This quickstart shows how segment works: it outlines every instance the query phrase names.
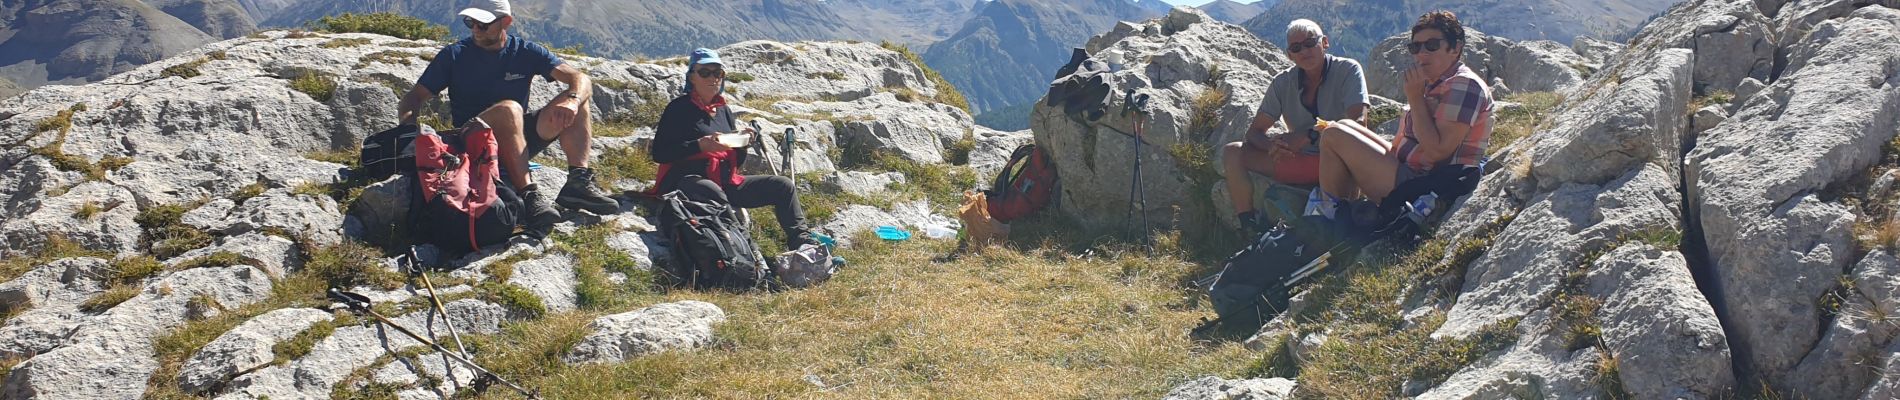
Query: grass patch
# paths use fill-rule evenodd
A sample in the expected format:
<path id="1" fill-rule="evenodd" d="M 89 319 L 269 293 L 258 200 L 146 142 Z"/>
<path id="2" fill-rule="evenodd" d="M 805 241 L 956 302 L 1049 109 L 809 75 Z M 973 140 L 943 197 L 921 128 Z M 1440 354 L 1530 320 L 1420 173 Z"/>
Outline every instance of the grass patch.
<path id="1" fill-rule="evenodd" d="M 1376 130 L 1384 124 L 1401 117 L 1404 110 L 1403 106 L 1393 106 L 1391 107 L 1376 107 L 1368 109 L 1366 116 L 1367 120 L 1367 127 Z"/>
<path id="2" fill-rule="evenodd" d="M 565 47 L 556 47 L 547 43 L 540 43 L 543 47 L 556 54 L 577 57 L 587 57 L 588 55 L 584 49 L 584 44 L 580 43 L 576 43 Z"/>
<path id="3" fill-rule="evenodd" d="M 642 148 L 622 147 L 606 148 L 601 153 L 600 159 L 593 167 L 597 174 L 596 185 L 610 193 L 616 193 L 621 190 L 630 188 L 619 188 L 617 182 L 630 179 L 644 181 L 654 181 L 657 174 L 657 164 L 651 161 L 649 153 Z"/>
<path id="4" fill-rule="evenodd" d="M 220 251 L 209 255 L 188 260 L 175 265 L 174 270 L 186 270 L 199 268 L 216 267 L 225 267 L 243 265 L 259 266 L 263 264 L 257 260 L 231 252 L 224 251 Z"/>
<path id="5" fill-rule="evenodd" d="M 270 296 L 264 300 L 223 312 L 211 318 L 190 322 L 158 337 L 153 344 L 153 351 L 161 367 L 149 378 L 144 398 L 152 399 L 189 399 L 200 398 L 182 392 L 176 379 L 181 365 L 205 345 L 242 323 L 268 312 L 285 308 L 300 307 L 311 308 L 328 306 L 328 302 L 324 298 L 325 282 L 302 272 L 273 281 Z"/>
<path id="6" fill-rule="evenodd" d="M 900 243 L 865 242 L 842 252 L 852 263 L 832 281 L 814 288 L 768 294 L 685 291 L 628 294 L 627 305 L 644 305 L 683 300 L 709 301 L 726 310 L 729 320 L 715 328 L 715 342 L 705 349 L 643 356 L 623 363 L 571 366 L 560 361 L 565 352 L 588 333 L 587 323 L 609 311 L 581 311 L 551 315 L 543 320 L 508 323 L 501 334 L 465 336 L 483 365 L 541 391 L 548 398 L 791 398 L 814 397 L 887 398 L 1155 398 L 1180 382 L 1212 374 L 1228 375 L 1252 355 L 1237 342 L 1203 347 L 1183 334 L 1207 310 L 1180 306 L 1183 290 L 1176 284 L 1199 268 L 1179 259 L 1141 257 L 1119 245 L 1103 245 L 1098 257 L 1067 257 L 1062 247 L 1089 239 L 1059 236 L 1050 247 L 1011 248 L 954 257 L 955 241 L 914 240 Z M 1080 234 L 1079 228 L 1052 228 Z"/>
<path id="7" fill-rule="evenodd" d="M 831 81 L 840 81 L 845 79 L 845 75 L 841 72 L 833 71 L 824 71 L 822 72 L 814 72 L 806 74 L 806 79 L 823 79 Z"/>
<path id="8" fill-rule="evenodd" d="M 332 321 L 323 321 L 313 325 L 290 339 L 276 344 L 272 348 L 272 352 L 275 357 L 273 364 L 283 364 L 303 357 L 311 352 L 317 343 L 331 335 L 336 327 Z"/>
<path id="9" fill-rule="evenodd" d="M 320 103 L 327 103 L 333 98 L 337 85 L 336 78 L 326 73 L 315 71 L 309 71 L 293 79 L 289 83 L 291 89 L 304 93 Z"/>
<path id="10" fill-rule="evenodd" d="M 1692 114 L 1705 107 L 1713 105 L 1725 107 L 1733 101 L 1735 96 L 1731 91 L 1717 90 L 1706 95 L 1693 98 L 1685 111 L 1686 113 Z"/>
<path id="11" fill-rule="evenodd" d="M 953 106 L 968 112 L 970 108 L 966 97 L 936 71 L 924 63 L 920 56 L 911 51 L 907 46 L 886 41 L 879 43 L 881 47 L 898 53 L 920 69 L 923 73 L 925 78 L 933 84 L 937 90 L 934 100 L 941 103 Z"/>
<path id="12" fill-rule="evenodd" d="M 1550 115 L 1565 99 L 1562 95 L 1552 92 L 1526 92 L 1508 96 L 1503 100 L 1521 104 L 1521 108 L 1512 109 L 1497 113 L 1494 120 L 1493 129 L 1486 152 L 1488 157 L 1497 157 L 1500 150 L 1521 139 L 1529 136 L 1544 127 Z"/>
<path id="13" fill-rule="evenodd" d="M 241 188 L 232 194 L 230 198 L 237 204 L 242 204 L 250 199 L 260 196 L 268 190 L 268 186 L 261 182 L 254 182 Z"/>
<path id="14" fill-rule="evenodd" d="M 77 210 L 73 213 L 72 217 L 76 219 L 89 219 L 103 210 L 99 203 L 95 201 L 87 201 Z"/>
<path id="15" fill-rule="evenodd" d="M 98 313 L 103 312 L 134 297 L 139 294 L 141 289 L 134 285 L 116 285 L 105 291 L 94 295 L 83 302 L 78 306 L 79 310 L 89 313 Z"/>
<path id="16" fill-rule="evenodd" d="M 968 165 L 970 161 L 969 155 L 975 150 L 976 142 L 974 135 L 974 129 L 966 131 L 964 136 L 946 148 L 946 158 L 948 162 L 954 165 Z"/>
<path id="17" fill-rule="evenodd" d="M 1221 109 L 1226 103 L 1229 96 L 1226 91 L 1213 88 L 1204 91 L 1194 99 L 1190 105 L 1189 127 L 1187 134 L 1203 140 L 1212 135 L 1219 122 Z"/>
<path id="18" fill-rule="evenodd" d="M 112 281 L 123 284 L 134 284 L 156 275 L 165 270 L 163 265 L 155 258 L 148 256 L 135 256 L 115 260 L 111 264 L 113 274 Z"/>
<path id="19" fill-rule="evenodd" d="M 160 78 L 175 77 L 186 79 L 198 77 L 201 73 L 198 68 L 209 61 L 207 58 L 201 58 L 190 61 L 177 64 L 164 68 L 160 73 Z"/>
<path id="20" fill-rule="evenodd" d="M 402 274 L 386 269 L 383 264 L 381 252 L 375 248 L 351 240 L 306 251 L 308 259 L 303 270 L 312 276 L 325 282 L 331 287 L 348 288 L 367 286 L 385 290 L 400 288 L 405 282 L 405 278 Z"/>
<path id="21" fill-rule="evenodd" d="M 412 65 L 418 57 L 418 53 L 394 50 L 385 50 L 366 55 L 361 58 L 356 66 L 359 69 L 367 67 L 371 63 L 379 63 L 395 65 Z"/>
<path id="22" fill-rule="evenodd" d="M 748 73 L 735 71 L 727 74 L 726 80 L 735 83 L 742 83 L 752 81 L 756 79 L 754 76 Z"/>
<path id="23" fill-rule="evenodd" d="M 135 220 L 144 230 L 145 247 L 154 255 L 160 258 L 169 258 L 210 245 L 215 238 L 211 233 L 182 223 L 182 215 L 206 203 L 202 201 L 185 203 L 157 205 L 140 211 Z"/>
<path id="24" fill-rule="evenodd" d="M 378 34 L 413 40 L 446 40 L 451 32 L 446 26 L 438 25 L 416 18 L 392 12 L 379 12 L 360 14 L 345 13 L 320 18 L 307 24 L 310 29 L 336 33 L 356 32 Z"/>
<path id="25" fill-rule="evenodd" d="M 657 127 L 658 120 L 672 99 L 665 96 L 658 91 L 628 88 L 615 90 L 631 90 L 639 100 L 629 107 L 626 111 L 610 115 L 602 126 L 649 127 Z M 597 133 L 604 131 L 613 132 L 625 131 L 627 136 L 632 134 L 632 128 L 621 130 L 597 129 Z"/>
<path id="26" fill-rule="evenodd" d="M 371 44 L 371 40 L 367 38 L 334 38 L 319 45 L 318 47 L 326 49 L 348 48 Z"/>
<path id="27" fill-rule="evenodd" d="M 87 109 L 84 103 L 76 103 L 71 107 L 35 124 L 35 132 L 57 132 L 52 143 L 31 150 L 31 154 L 47 157 L 57 170 L 81 172 L 90 181 L 103 181 L 106 174 L 130 164 L 133 160 L 127 157 L 117 156 L 106 156 L 95 162 L 88 160 L 82 156 L 64 153 L 63 148 L 72 127 L 74 115 Z"/>
<path id="28" fill-rule="evenodd" d="M 618 231 L 610 226 L 603 224 L 583 228 L 571 234 L 558 234 L 554 236 L 557 249 L 576 256 L 575 272 L 579 282 L 576 289 L 578 306 L 586 310 L 610 310 L 627 306 L 625 302 L 631 295 L 650 293 L 654 291 L 652 272 L 641 267 L 632 257 L 607 245 L 607 239 Z M 607 279 L 607 273 L 623 273 L 627 278 L 624 284 L 614 284 Z"/>
<path id="29" fill-rule="evenodd" d="M 107 252 L 87 249 L 80 243 L 69 238 L 58 234 L 51 234 L 46 237 L 45 243 L 36 250 L 24 256 L 19 256 L 0 258 L 0 282 L 11 281 L 39 266 L 62 259 L 80 257 L 110 258 L 111 254 Z"/>
<path id="30" fill-rule="evenodd" d="M 478 293 L 477 298 L 486 301 L 500 305 L 517 314 L 522 315 L 529 319 L 538 319 L 547 314 L 547 309 L 541 299 L 522 287 L 505 283 L 491 282 L 484 282 L 475 286 Z"/>

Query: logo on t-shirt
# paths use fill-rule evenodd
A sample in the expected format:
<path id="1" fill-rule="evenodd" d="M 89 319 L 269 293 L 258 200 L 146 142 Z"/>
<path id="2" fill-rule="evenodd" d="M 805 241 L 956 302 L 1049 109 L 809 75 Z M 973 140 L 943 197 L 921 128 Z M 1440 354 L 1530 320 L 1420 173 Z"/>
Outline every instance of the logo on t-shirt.
<path id="1" fill-rule="evenodd" d="M 527 78 L 527 76 L 525 75 L 514 73 L 508 73 L 504 75 L 504 80 L 507 81 L 519 80 L 520 79 Z"/>

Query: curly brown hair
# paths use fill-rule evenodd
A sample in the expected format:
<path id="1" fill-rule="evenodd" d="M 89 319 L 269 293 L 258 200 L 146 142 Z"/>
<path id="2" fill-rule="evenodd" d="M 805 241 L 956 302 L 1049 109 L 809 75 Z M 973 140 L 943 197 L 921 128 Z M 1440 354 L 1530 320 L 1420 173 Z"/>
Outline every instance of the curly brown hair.
<path id="1" fill-rule="evenodd" d="M 1437 10 L 1422 15 L 1411 29 L 1413 35 L 1427 29 L 1435 29 L 1441 32 L 1446 40 L 1448 46 L 1455 46 L 1464 42 L 1466 37 L 1465 29 L 1452 12 L 1443 10 Z"/>

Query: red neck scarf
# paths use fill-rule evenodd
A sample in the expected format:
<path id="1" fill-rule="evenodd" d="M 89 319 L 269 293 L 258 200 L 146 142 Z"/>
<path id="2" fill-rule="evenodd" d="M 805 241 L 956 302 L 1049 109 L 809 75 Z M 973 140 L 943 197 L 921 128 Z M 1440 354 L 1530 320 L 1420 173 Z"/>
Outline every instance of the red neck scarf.
<path id="1" fill-rule="evenodd" d="M 698 96 L 693 95 L 689 95 L 690 102 L 708 115 L 713 115 L 719 107 L 723 107 L 728 105 L 722 95 L 715 95 L 710 102 L 701 102 Z"/>

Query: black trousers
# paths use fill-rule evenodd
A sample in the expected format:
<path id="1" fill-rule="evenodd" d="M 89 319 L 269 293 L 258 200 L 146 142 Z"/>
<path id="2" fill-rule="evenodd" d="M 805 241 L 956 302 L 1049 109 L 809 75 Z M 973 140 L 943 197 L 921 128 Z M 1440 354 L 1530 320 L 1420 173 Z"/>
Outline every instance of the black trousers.
<path id="1" fill-rule="evenodd" d="M 715 182 L 698 175 L 685 175 L 676 188 L 690 198 L 700 201 L 718 201 L 742 208 L 754 208 L 768 206 L 775 206 L 775 215 L 781 228 L 790 234 L 804 225 L 805 215 L 796 195 L 796 190 L 792 180 L 786 177 L 773 175 L 757 175 L 745 176 L 743 184 L 730 188 L 723 188 Z"/>

